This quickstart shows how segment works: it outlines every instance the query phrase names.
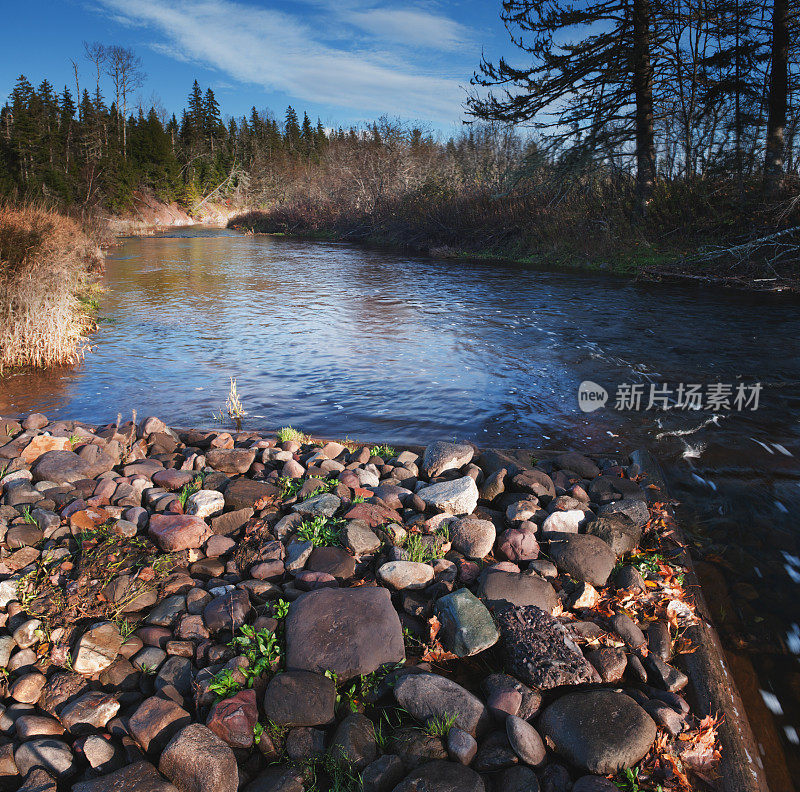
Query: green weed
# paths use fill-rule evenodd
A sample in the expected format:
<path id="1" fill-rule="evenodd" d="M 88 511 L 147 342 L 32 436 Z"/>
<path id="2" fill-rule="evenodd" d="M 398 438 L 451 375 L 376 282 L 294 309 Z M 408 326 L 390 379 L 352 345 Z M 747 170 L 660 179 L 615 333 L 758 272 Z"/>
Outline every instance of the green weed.
<path id="1" fill-rule="evenodd" d="M 340 546 L 341 542 L 340 532 L 345 520 L 322 516 L 318 516 L 303 522 L 297 530 L 296 538 L 301 541 L 309 541 L 316 546 Z"/>
<path id="2" fill-rule="evenodd" d="M 456 716 L 446 714 L 442 716 L 431 717 L 427 720 L 424 727 L 425 732 L 431 736 L 438 737 L 445 737 L 454 725 L 456 720 Z"/>
<path id="3" fill-rule="evenodd" d="M 243 625 L 240 629 L 240 635 L 234 636 L 230 645 L 241 652 L 248 660 L 249 666 L 241 670 L 247 680 L 248 687 L 252 687 L 255 679 L 264 673 L 277 667 L 283 654 L 283 651 L 276 634 L 266 629 L 256 631 L 252 625 Z"/>
<path id="4" fill-rule="evenodd" d="M 36 519 L 32 515 L 30 506 L 24 506 L 22 516 L 25 523 L 36 526 L 37 525 Z"/>
<path id="5" fill-rule="evenodd" d="M 308 436 L 300 431 L 290 426 L 279 428 L 277 435 L 278 442 L 296 441 L 302 444 L 307 442 Z"/>
<path id="6" fill-rule="evenodd" d="M 199 476 L 189 483 L 183 486 L 178 496 L 179 502 L 182 508 L 185 509 L 189 497 L 199 491 L 202 486 L 202 476 Z"/>
<path id="7" fill-rule="evenodd" d="M 388 445 L 376 445 L 371 448 L 370 451 L 371 456 L 376 456 L 382 458 L 384 461 L 396 456 L 396 452 L 394 448 Z"/>
<path id="8" fill-rule="evenodd" d="M 281 499 L 285 500 L 295 496 L 302 487 L 305 480 L 298 478 L 281 477 L 278 481 L 278 487 L 280 492 Z"/>
<path id="9" fill-rule="evenodd" d="M 224 669 L 214 676 L 208 687 L 209 691 L 215 694 L 220 700 L 225 699 L 239 692 L 243 687 L 236 677 L 234 671 L 230 669 Z"/>

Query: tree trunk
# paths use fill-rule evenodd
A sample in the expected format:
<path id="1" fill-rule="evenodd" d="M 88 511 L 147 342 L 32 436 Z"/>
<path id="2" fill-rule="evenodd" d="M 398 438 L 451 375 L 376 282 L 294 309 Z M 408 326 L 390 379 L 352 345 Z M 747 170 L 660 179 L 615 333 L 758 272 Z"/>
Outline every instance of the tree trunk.
<path id="1" fill-rule="evenodd" d="M 785 132 L 787 111 L 789 35 L 788 26 L 788 0 L 773 0 L 773 18 L 772 57 L 768 101 L 768 118 L 764 174 L 765 180 L 765 189 L 768 194 L 776 192 L 781 186 L 783 176 Z"/>
<path id="2" fill-rule="evenodd" d="M 637 198 L 640 211 L 644 214 L 652 194 L 656 173 L 656 161 L 654 137 L 653 98 L 653 73 L 650 55 L 650 27 L 651 15 L 650 0 L 633 0 L 633 81 L 635 100 L 637 178 L 636 182 Z"/>

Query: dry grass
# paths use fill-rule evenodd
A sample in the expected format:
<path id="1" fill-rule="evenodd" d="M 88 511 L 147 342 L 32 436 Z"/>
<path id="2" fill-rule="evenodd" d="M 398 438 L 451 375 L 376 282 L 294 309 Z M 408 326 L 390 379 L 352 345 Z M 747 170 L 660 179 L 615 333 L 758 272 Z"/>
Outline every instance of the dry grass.
<path id="1" fill-rule="evenodd" d="M 101 267 L 102 255 L 98 246 L 84 231 L 80 223 L 54 212 L 33 206 L 15 207 L 0 203 L 0 373 L 4 368 L 25 366 L 42 367 L 76 362 L 86 349 L 82 339 L 95 325 L 88 299 L 91 273 Z"/>

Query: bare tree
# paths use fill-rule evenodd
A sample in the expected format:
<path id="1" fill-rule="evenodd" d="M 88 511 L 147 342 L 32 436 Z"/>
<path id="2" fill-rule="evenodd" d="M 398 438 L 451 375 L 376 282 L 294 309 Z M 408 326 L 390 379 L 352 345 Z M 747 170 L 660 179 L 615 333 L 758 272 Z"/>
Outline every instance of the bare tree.
<path id="1" fill-rule="evenodd" d="M 764 173 L 767 192 L 774 193 L 782 183 L 784 167 L 784 151 L 788 97 L 789 27 L 788 19 L 789 13 L 789 0 L 773 0 L 772 27 L 771 66 L 768 99 L 768 119 Z"/>
<path id="2" fill-rule="evenodd" d="M 107 74 L 111 77 L 115 93 L 118 133 L 121 122 L 123 158 L 127 156 L 127 128 L 128 106 L 131 94 L 142 85 L 146 75 L 143 70 L 141 60 L 132 49 L 117 45 L 113 45 L 106 50 L 107 57 L 106 66 Z"/>
<path id="3" fill-rule="evenodd" d="M 99 109 L 102 103 L 102 96 L 100 88 L 101 71 L 108 57 L 107 48 L 101 42 L 94 42 L 90 44 L 85 41 L 83 43 L 85 56 L 95 67 L 96 75 L 95 106 Z M 81 101 L 79 95 L 77 101 Z"/>

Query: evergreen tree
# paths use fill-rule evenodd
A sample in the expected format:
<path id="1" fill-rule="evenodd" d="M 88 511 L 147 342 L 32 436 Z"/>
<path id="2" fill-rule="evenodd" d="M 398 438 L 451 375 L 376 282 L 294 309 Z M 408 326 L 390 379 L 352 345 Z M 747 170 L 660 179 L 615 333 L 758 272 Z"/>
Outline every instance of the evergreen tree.
<path id="1" fill-rule="evenodd" d="M 290 105 L 286 111 L 285 115 L 284 130 L 284 138 L 287 148 L 292 151 L 297 151 L 299 145 L 301 132 L 296 111 Z"/>

